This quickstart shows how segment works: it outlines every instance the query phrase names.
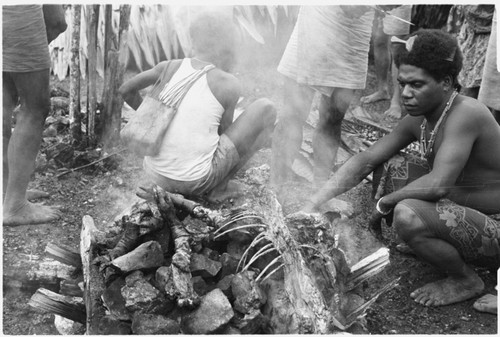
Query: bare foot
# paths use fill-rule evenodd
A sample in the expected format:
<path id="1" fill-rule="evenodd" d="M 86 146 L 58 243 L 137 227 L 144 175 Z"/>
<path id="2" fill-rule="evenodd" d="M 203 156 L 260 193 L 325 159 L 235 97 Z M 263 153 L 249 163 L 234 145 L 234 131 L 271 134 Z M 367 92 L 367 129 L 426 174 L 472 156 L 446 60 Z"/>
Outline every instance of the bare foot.
<path id="1" fill-rule="evenodd" d="M 365 96 L 364 96 L 360 98 L 360 102 L 363 104 L 368 104 L 376 102 L 382 100 L 386 100 L 390 98 L 390 97 L 387 91 L 376 91 L 375 93 Z"/>
<path id="2" fill-rule="evenodd" d="M 474 309 L 479 310 L 477 311 L 495 314 L 497 314 L 498 299 L 496 295 L 491 294 L 487 294 L 476 300 L 473 305 Z"/>
<path id="3" fill-rule="evenodd" d="M 50 196 L 49 193 L 40 190 L 32 189 L 31 189 L 26 191 L 26 197 L 28 201 L 44 198 L 48 198 Z"/>
<path id="4" fill-rule="evenodd" d="M 426 306 L 441 306 L 459 302 L 469 299 L 478 295 L 484 290 L 484 283 L 478 275 L 474 274 L 464 279 L 464 278 L 459 279 L 450 277 L 427 284 L 411 293 L 410 296 L 417 302 Z"/>
<path id="5" fill-rule="evenodd" d="M 385 115 L 391 118 L 400 120 L 399 119 L 401 118 L 401 107 L 399 106 L 395 106 L 391 105 L 388 110 L 385 111 L 384 114 Z"/>
<path id="6" fill-rule="evenodd" d="M 216 188 L 209 192 L 206 199 L 211 203 L 222 202 L 229 199 L 238 197 L 244 194 L 245 190 L 244 185 L 240 183 L 233 181 L 229 181 L 225 188 Z"/>
<path id="7" fill-rule="evenodd" d="M 4 210 L 3 219 L 3 226 L 15 226 L 36 224 L 40 224 L 49 222 L 54 220 L 58 218 L 62 215 L 60 211 L 56 208 L 32 203 L 27 200 L 24 205 L 17 209 L 12 212 Z"/>

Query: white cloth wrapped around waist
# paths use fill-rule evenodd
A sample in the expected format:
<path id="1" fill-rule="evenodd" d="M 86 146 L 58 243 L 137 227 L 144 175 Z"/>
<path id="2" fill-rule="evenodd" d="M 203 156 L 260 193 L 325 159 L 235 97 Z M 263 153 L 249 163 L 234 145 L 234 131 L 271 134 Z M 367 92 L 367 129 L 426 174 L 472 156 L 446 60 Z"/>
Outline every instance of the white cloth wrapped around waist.
<path id="1" fill-rule="evenodd" d="M 42 70 L 50 68 L 50 58 L 45 24 L 41 5 L 16 5 L 14 6 L 2 6 L 3 32 L 3 71 L 8 72 L 29 72 Z"/>
<path id="2" fill-rule="evenodd" d="M 368 65 L 368 55 L 374 15 L 374 10 L 370 10 L 359 18 L 353 19 L 346 17 L 345 12 L 338 6 L 302 6 L 295 26 L 282 58 L 278 67 L 279 72 L 301 84 L 319 87 L 323 94 L 330 95 L 334 87 L 353 89 L 361 89 L 365 88 Z"/>

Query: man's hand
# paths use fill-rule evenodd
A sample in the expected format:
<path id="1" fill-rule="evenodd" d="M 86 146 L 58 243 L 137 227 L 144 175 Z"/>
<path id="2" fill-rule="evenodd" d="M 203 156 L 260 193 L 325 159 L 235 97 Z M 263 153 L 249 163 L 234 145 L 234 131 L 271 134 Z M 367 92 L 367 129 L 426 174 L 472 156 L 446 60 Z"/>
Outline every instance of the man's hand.
<path id="1" fill-rule="evenodd" d="M 145 185 L 141 186 L 140 185 L 136 191 L 136 195 L 141 198 L 145 200 L 150 202 L 154 201 L 154 196 L 155 198 L 154 192 L 154 188 L 155 184 L 151 183 L 146 186 Z"/>
<path id="2" fill-rule="evenodd" d="M 62 5 L 50 4 L 46 4 L 41 8 L 43 9 L 44 21 L 45 23 L 48 42 L 49 44 L 67 29 L 67 24 L 65 20 L 65 11 Z"/>

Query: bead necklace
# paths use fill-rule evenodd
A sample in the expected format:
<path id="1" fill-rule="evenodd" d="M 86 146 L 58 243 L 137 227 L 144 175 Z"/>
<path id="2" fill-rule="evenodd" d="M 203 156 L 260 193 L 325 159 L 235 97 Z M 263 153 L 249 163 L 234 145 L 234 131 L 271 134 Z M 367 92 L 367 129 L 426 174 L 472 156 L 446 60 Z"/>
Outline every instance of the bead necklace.
<path id="1" fill-rule="evenodd" d="M 435 140 L 437 134 L 440 126 L 451 106 L 455 98 L 458 94 L 458 92 L 454 91 L 451 96 L 444 109 L 439 119 L 434 128 L 430 133 L 430 137 L 427 143 L 426 137 L 426 133 L 427 119 L 424 119 L 420 127 L 421 128 L 420 143 L 420 155 L 422 159 L 428 159 L 431 154 L 433 150 L 433 147 Z"/>

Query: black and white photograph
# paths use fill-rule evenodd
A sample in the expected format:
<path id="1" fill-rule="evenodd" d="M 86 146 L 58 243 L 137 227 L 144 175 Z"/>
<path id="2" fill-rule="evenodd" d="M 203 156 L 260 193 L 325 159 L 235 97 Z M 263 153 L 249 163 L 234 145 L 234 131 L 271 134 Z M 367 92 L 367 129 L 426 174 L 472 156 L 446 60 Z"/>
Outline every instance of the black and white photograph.
<path id="1" fill-rule="evenodd" d="M 499 6 L 492 3 L 451 4 L 326 2 L 208 2 L 78 3 L 7 2 L 2 4 L 2 164 L 2 335 L 332 335 L 498 335 L 498 278 L 500 274 L 500 113 Z"/>

